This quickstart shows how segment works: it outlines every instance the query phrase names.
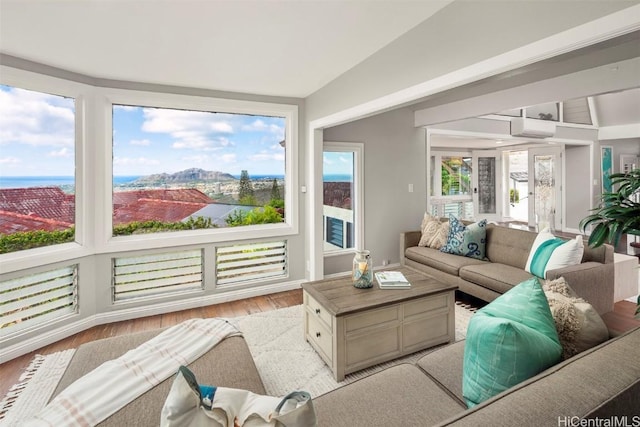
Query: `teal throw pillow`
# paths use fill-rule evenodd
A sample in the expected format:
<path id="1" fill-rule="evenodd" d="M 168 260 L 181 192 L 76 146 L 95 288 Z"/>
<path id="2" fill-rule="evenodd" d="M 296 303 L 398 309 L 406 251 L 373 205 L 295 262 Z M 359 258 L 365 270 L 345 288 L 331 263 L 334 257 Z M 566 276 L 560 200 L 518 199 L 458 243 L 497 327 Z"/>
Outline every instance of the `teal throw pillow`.
<path id="1" fill-rule="evenodd" d="M 525 266 L 526 271 L 536 276 L 544 279 L 549 271 L 563 268 L 574 265 L 580 264 L 584 253 L 584 245 L 582 236 L 578 236 L 574 239 L 567 241 L 557 238 L 545 228 L 538 233 L 530 251 L 527 262 Z"/>
<path id="2" fill-rule="evenodd" d="M 453 215 L 450 215 L 450 222 L 449 232 L 446 244 L 440 250 L 442 252 L 480 259 L 485 259 L 486 231 L 487 219 L 466 226 L 457 218 Z"/>
<path id="3" fill-rule="evenodd" d="M 477 312 L 471 319 L 468 327 L 464 351 L 463 368 L 463 396 L 468 406 L 472 407 L 502 392 L 535 375 L 560 361 L 562 349 L 547 299 L 538 279 L 534 277 L 519 284 Z"/>

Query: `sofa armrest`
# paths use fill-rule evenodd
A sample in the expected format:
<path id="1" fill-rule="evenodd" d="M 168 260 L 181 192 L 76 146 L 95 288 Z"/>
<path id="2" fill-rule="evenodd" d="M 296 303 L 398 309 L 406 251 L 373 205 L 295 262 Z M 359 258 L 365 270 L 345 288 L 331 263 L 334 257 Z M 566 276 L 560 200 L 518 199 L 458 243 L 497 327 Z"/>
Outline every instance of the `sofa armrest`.
<path id="1" fill-rule="evenodd" d="M 614 263 L 585 262 L 580 264 L 559 269 L 552 270 L 547 272 L 547 279 L 552 280 L 561 277 L 563 277 L 572 289 L 582 298 L 589 302 L 596 310 L 600 315 L 613 310 L 614 300 Z"/>
<path id="2" fill-rule="evenodd" d="M 400 261 L 401 265 L 404 265 L 405 254 L 406 248 L 418 246 L 421 236 L 421 231 L 417 231 L 412 231 L 402 232 L 400 235 Z"/>

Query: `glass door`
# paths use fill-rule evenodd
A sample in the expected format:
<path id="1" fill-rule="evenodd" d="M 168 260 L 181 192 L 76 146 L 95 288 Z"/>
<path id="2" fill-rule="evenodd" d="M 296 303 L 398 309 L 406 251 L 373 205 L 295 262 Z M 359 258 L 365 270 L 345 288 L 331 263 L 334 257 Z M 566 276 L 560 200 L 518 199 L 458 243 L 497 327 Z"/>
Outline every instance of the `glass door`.
<path id="1" fill-rule="evenodd" d="M 562 215 L 561 195 L 562 189 L 562 161 L 562 151 L 560 147 L 545 148 L 530 149 L 528 158 L 529 164 L 528 184 L 529 194 L 529 226 L 538 231 L 548 228 L 552 231 L 562 229 L 561 219 Z"/>
<path id="2" fill-rule="evenodd" d="M 476 220 L 486 219 L 490 221 L 502 221 L 502 201 L 503 203 L 502 191 L 501 152 L 494 150 L 477 150 L 473 152 L 473 168 L 472 173 L 474 216 Z"/>

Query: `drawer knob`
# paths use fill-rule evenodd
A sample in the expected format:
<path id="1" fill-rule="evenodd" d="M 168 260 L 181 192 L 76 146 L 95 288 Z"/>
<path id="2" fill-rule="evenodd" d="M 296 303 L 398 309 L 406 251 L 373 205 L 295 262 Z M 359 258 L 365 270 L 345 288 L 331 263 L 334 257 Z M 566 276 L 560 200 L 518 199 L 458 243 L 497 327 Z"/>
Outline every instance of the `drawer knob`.
<path id="1" fill-rule="evenodd" d="M 320 332 L 316 332 L 316 336 L 318 339 L 321 335 L 321 333 Z"/>
<path id="2" fill-rule="evenodd" d="M 316 314 L 320 314 L 321 310 L 318 308 L 316 308 L 315 311 Z"/>

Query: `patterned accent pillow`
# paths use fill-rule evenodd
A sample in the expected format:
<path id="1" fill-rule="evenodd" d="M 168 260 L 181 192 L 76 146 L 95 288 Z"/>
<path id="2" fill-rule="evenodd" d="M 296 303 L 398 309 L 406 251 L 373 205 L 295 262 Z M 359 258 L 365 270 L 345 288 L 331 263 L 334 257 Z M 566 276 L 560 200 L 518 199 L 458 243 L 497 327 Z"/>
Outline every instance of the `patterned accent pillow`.
<path id="1" fill-rule="evenodd" d="M 422 235 L 418 246 L 439 249 L 446 244 L 447 238 L 449 231 L 449 222 L 440 222 L 440 219 L 425 212 L 421 226 Z"/>
<path id="2" fill-rule="evenodd" d="M 593 306 L 583 299 L 578 297 L 574 290 L 567 284 L 564 277 L 549 281 L 545 281 L 542 286 L 548 301 L 563 350 L 562 355 L 563 361 L 579 353 L 606 341 L 609 337 L 608 329 L 604 322 Z"/>
<path id="3" fill-rule="evenodd" d="M 445 245 L 439 250 L 442 252 L 485 260 L 486 236 L 486 231 L 487 219 L 465 226 L 458 218 L 451 214 L 449 224 L 450 224 L 448 237 Z"/>

